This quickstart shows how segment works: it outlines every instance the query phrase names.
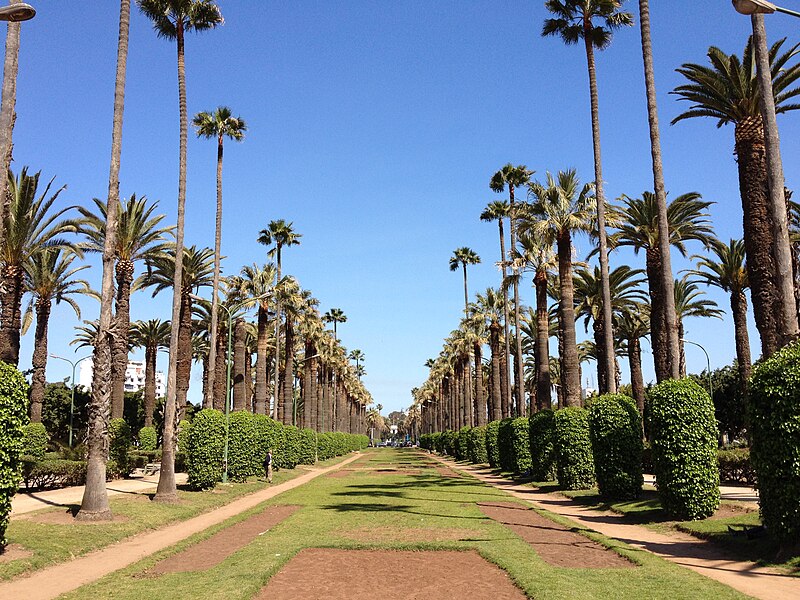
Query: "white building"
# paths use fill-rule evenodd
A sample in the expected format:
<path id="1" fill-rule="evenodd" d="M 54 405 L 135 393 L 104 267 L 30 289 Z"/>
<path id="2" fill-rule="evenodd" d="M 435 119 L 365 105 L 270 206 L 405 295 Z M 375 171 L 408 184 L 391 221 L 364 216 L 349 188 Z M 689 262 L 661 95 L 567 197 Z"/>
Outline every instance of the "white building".
<path id="1" fill-rule="evenodd" d="M 124 388 L 125 392 L 136 392 L 144 389 L 145 381 L 145 361 L 133 361 L 129 360 L 126 368 Z M 87 388 L 91 387 L 93 376 L 93 360 L 86 360 L 80 363 L 79 384 Z M 166 390 L 166 379 L 163 371 L 156 371 L 155 377 L 156 389 L 156 398 L 165 396 Z"/>

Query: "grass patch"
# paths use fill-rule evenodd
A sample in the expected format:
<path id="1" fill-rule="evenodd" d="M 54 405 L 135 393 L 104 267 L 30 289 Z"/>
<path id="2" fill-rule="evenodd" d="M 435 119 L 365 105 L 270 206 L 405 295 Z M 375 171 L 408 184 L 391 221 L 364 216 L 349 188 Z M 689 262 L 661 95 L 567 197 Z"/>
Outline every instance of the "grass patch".
<path id="1" fill-rule="evenodd" d="M 157 577 L 148 576 L 145 571 L 159 559 L 204 539 L 220 528 L 214 528 L 63 597 L 68 600 L 112 598 L 122 600 L 149 597 L 167 600 L 199 596 L 212 599 L 249 599 L 300 550 L 307 548 L 430 550 L 477 550 L 484 558 L 506 570 L 512 579 L 528 596 L 540 599 L 587 598 L 611 597 L 625 599 L 711 598 L 721 600 L 745 597 L 731 589 L 657 557 L 594 534 L 592 538 L 614 548 L 641 566 L 635 569 L 567 569 L 550 566 L 540 559 L 532 547 L 504 526 L 483 516 L 477 502 L 517 502 L 510 496 L 471 477 L 441 477 L 423 454 L 409 449 L 373 449 L 350 467 L 386 465 L 390 467 L 421 469 L 416 474 L 360 472 L 341 478 L 322 477 L 270 500 L 268 504 L 301 505 L 299 511 L 223 561 L 220 565 L 204 572 L 169 574 Z M 442 533 L 421 540 L 419 535 L 378 536 L 360 540 L 346 534 L 352 530 L 384 532 L 427 530 Z M 258 511 L 258 507 L 219 526 L 228 526 Z M 470 531 L 470 536 L 446 535 L 455 531 Z M 564 519 L 555 519 L 575 527 Z"/>

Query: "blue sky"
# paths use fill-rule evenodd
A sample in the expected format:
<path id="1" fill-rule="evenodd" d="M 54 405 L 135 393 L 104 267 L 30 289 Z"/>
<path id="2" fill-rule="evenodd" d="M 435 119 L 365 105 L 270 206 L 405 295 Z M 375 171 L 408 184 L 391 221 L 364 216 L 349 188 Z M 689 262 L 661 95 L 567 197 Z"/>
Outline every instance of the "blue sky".
<path id="1" fill-rule="evenodd" d="M 258 231 L 274 218 L 293 221 L 303 243 L 284 252 L 284 267 L 320 300 L 321 311 L 340 306 L 349 318 L 338 331 L 345 347 L 366 353 L 366 385 L 386 411 L 410 405 L 410 389 L 426 379 L 425 360 L 438 354 L 444 337 L 457 326 L 463 304 L 462 277 L 447 268 L 453 249 L 470 245 L 484 260 L 470 271 L 470 294 L 499 282 L 497 227 L 477 219 L 484 205 L 498 197 L 487 188 L 491 175 L 505 163 L 525 164 L 543 178 L 546 172 L 575 167 L 585 181 L 593 174 L 587 77 L 583 50 L 539 35 L 546 13 L 543 2 L 414 1 L 266 2 L 223 0 L 224 27 L 186 39 L 189 115 L 226 104 L 246 120 L 250 130 L 242 144 L 227 143 L 225 156 L 223 253 L 225 274 L 236 273 L 243 264 L 266 261 L 266 249 L 255 242 Z M 25 165 L 66 186 L 61 205 L 86 204 L 107 191 L 118 15 L 116 2 L 89 0 L 78 3 L 39 0 L 35 20 L 23 24 L 13 168 Z M 685 106 L 667 93 L 683 81 L 673 70 L 684 62 L 704 63 L 709 45 L 740 54 L 749 33 L 749 19 L 735 13 L 728 2 L 652 2 L 652 21 L 667 189 L 674 195 L 694 190 L 716 203 L 711 210 L 719 238 L 741 237 L 742 220 L 731 126 L 717 130 L 711 120 L 668 124 Z M 121 178 L 121 195 L 148 195 L 175 222 L 179 144 L 175 44 L 159 39 L 134 5 L 132 12 Z M 611 47 L 597 56 L 606 196 L 635 195 L 653 187 L 638 27 L 618 32 Z M 215 193 L 215 144 L 189 135 L 186 243 L 212 246 Z M 687 337 L 707 345 L 714 368 L 732 362 L 734 351 L 732 321 L 686 321 Z M 71 358 L 76 317 L 66 305 L 54 307 L 49 350 Z M 797 189 L 799 115 L 780 117 L 787 186 Z M 132 318 L 169 318 L 169 297 L 143 291 L 132 297 Z M 770 41 L 786 36 L 795 44 L 798 21 L 776 14 L 766 19 Z M 621 252 L 611 255 L 611 264 L 643 267 L 643 257 Z M 47 379 L 54 382 L 70 375 L 66 364 L 50 361 Z M 687 347 L 688 369 L 699 371 L 706 363 L 699 349 Z M 30 366 L 32 331 L 23 339 L 20 367 Z M 189 399 L 200 400 L 200 373 L 194 370 Z M 97 303 L 83 300 L 83 319 L 97 318 Z M 93 256 L 87 277 L 99 287 L 99 263 Z M 535 301 L 528 281 L 521 288 L 524 302 Z M 728 310 L 727 298 L 711 289 L 708 294 Z M 645 379 L 653 379 L 651 356 L 645 355 Z M 578 238 L 578 254 L 586 253 L 588 241 Z M 758 335 L 751 326 L 751 340 L 757 357 Z M 638 20 L 638 2 L 625 4 Z M 676 270 L 690 265 L 674 258 Z"/>

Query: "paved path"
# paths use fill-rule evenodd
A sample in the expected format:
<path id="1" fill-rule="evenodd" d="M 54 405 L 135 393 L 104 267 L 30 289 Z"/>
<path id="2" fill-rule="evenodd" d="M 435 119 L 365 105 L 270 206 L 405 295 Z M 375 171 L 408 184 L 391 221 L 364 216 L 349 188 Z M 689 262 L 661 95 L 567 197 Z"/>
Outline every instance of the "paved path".
<path id="1" fill-rule="evenodd" d="M 721 499 L 738 502 L 747 502 L 758 503 L 758 492 L 754 488 L 746 486 L 720 485 L 720 491 Z M 655 485 L 655 479 L 654 475 L 644 474 L 644 484 Z"/>
<path id="2" fill-rule="evenodd" d="M 128 566 L 152 554 L 179 542 L 214 525 L 254 507 L 283 492 L 300 486 L 319 476 L 342 467 L 360 458 L 362 454 L 356 454 L 330 467 L 310 470 L 306 473 L 286 482 L 255 492 L 214 510 L 154 531 L 139 534 L 70 561 L 45 568 L 23 578 L 0 584 L 0 599 L 50 600 L 99 579 L 108 574 Z"/>
<path id="3" fill-rule="evenodd" d="M 12 500 L 12 516 L 26 513 L 44 508 L 80 504 L 84 493 L 84 486 L 75 486 L 39 492 L 18 492 Z M 156 489 L 158 481 L 158 474 L 150 476 L 128 479 L 123 479 L 112 481 L 107 484 L 108 495 L 112 496 L 127 493 L 138 493 Z M 175 476 L 177 485 L 185 484 L 188 478 L 185 473 L 177 473 Z"/>
<path id="4" fill-rule="evenodd" d="M 677 532 L 664 535 L 641 526 L 627 523 L 622 516 L 611 512 L 594 510 L 581 505 L 561 495 L 543 492 L 529 485 L 520 485 L 493 473 L 489 468 L 459 464 L 435 455 L 430 455 L 453 468 L 465 472 L 536 506 L 568 518 L 587 528 L 635 547 L 646 550 L 677 564 L 686 567 L 753 597 L 768 600 L 800 599 L 800 577 L 794 577 L 783 574 L 774 569 L 761 567 L 751 562 L 732 559 L 718 547 L 689 535 Z"/>

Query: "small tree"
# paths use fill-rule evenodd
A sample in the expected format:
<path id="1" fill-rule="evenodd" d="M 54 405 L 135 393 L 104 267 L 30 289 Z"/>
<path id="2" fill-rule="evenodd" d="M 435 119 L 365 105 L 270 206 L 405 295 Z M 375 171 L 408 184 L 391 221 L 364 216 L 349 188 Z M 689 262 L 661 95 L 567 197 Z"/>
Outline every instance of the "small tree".
<path id="1" fill-rule="evenodd" d="M 588 410 L 578 407 L 566 407 L 555 412 L 555 426 L 557 473 L 558 482 L 561 487 L 567 489 L 590 489 L 594 484 L 594 466 L 588 420 Z"/>
<path id="2" fill-rule="evenodd" d="M 23 428 L 27 422 L 27 385 L 22 374 L 10 365 L 0 362 L 0 456 L 4 458 L 0 462 L 0 554 L 8 543 L 5 536 L 11 510 L 11 501 L 18 488 L 21 477 L 21 467 L 20 458 L 23 448 Z"/>
<path id="3" fill-rule="evenodd" d="M 639 497 L 643 483 L 642 466 L 642 450 L 643 450 L 641 417 L 633 399 L 620 394 L 606 394 L 594 400 L 589 409 L 589 423 L 596 478 L 601 496 L 616 499 L 629 499 Z"/>

